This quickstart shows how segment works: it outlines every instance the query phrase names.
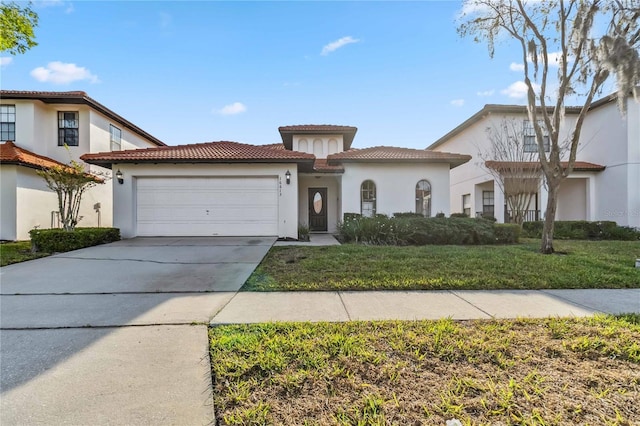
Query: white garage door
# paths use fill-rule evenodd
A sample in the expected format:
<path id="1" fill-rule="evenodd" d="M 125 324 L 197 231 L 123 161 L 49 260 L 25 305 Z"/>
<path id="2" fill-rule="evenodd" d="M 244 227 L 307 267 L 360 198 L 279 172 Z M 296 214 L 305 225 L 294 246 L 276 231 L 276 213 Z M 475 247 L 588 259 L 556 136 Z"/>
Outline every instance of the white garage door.
<path id="1" fill-rule="evenodd" d="M 137 178 L 137 235 L 142 236 L 278 236 L 278 194 L 277 179 L 273 177 L 177 177 L 173 178 Z"/>

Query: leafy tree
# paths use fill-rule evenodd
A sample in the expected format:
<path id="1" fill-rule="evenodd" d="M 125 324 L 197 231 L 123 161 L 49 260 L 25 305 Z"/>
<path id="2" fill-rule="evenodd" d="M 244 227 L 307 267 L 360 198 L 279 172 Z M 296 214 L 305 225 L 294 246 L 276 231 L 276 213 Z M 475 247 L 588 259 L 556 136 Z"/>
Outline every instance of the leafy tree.
<path id="1" fill-rule="evenodd" d="M 553 232 L 560 184 L 573 171 L 583 122 L 595 96 L 601 93 L 604 84 L 612 74 L 616 78 L 618 102 L 621 112 L 625 112 L 626 98 L 632 92 L 637 99 L 636 87 L 640 82 L 640 0 L 467 0 L 463 7 L 458 28 L 459 35 L 473 37 L 475 41 L 488 43 L 490 57 L 494 54 L 496 42 L 511 38 L 519 47 L 524 69 L 524 82 L 527 88 L 527 113 L 535 132 L 540 166 L 549 192 L 540 252 L 547 254 L 553 253 Z M 565 120 L 565 101 L 572 96 L 578 96 L 582 101 L 575 121 L 568 130 L 568 164 L 565 168 L 561 163 L 562 148 L 560 137 L 560 127 L 569 125 Z M 544 153 L 545 134 L 549 136 L 550 150 Z"/>
<path id="2" fill-rule="evenodd" d="M 541 175 L 540 168 L 537 161 L 537 152 L 532 152 L 526 144 L 522 120 L 504 118 L 497 126 L 490 127 L 486 130 L 489 146 L 479 151 L 478 156 L 482 161 L 480 165 L 492 175 L 495 181 L 504 194 L 507 205 L 511 214 L 511 221 L 521 226 L 527 217 L 527 212 L 539 191 Z"/>
<path id="3" fill-rule="evenodd" d="M 4 3 L 0 3 L 0 51 L 6 51 L 13 55 L 18 54 L 23 54 L 29 49 L 37 45 L 35 38 L 34 29 L 38 24 L 38 15 L 31 8 L 31 3 L 23 7 L 14 2 Z"/>
<path id="4" fill-rule="evenodd" d="M 72 159 L 68 165 L 56 165 L 36 172 L 45 180 L 47 187 L 57 194 L 58 202 L 58 209 L 63 229 L 67 231 L 73 231 L 80 220 L 79 211 L 82 197 L 86 190 L 104 182 L 100 177 L 86 173 L 83 164 Z"/>

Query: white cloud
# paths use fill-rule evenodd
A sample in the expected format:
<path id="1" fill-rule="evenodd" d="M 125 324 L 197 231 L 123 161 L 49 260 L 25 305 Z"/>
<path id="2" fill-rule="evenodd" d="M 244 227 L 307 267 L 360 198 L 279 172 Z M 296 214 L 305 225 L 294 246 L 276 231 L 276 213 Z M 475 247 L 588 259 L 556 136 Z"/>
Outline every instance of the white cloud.
<path id="1" fill-rule="evenodd" d="M 332 52 L 348 44 L 357 43 L 361 41 L 359 39 L 355 39 L 351 36 L 347 36 L 339 39 L 328 44 L 324 46 L 322 50 L 321 55 L 327 55 Z"/>
<path id="2" fill-rule="evenodd" d="M 55 84 L 68 84 L 77 81 L 87 80 L 91 83 L 99 83 L 99 78 L 84 67 L 80 67 L 72 63 L 65 63 L 58 61 L 47 63 L 47 67 L 40 67 L 33 69 L 30 73 L 32 77 L 41 82 L 49 82 Z"/>
<path id="3" fill-rule="evenodd" d="M 44 8 L 49 7 L 65 7 L 64 14 L 69 14 L 73 12 L 74 8 L 72 3 L 61 0 L 36 0 L 34 3 L 35 6 Z"/>
<path id="4" fill-rule="evenodd" d="M 234 115 L 239 114 L 244 112 L 248 109 L 247 108 L 243 103 L 239 102 L 234 102 L 234 103 L 227 105 L 222 108 L 218 110 L 215 110 L 214 112 L 221 115 Z"/>
<path id="5" fill-rule="evenodd" d="M 459 107 L 463 106 L 465 101 L 463 100 L 465 99 L 455 99 L 451 101 L 450 100 L 450 104 L 454 106 Z"/>
<path id="6" fill-rule="evenodd" d="M 12 57 L 0 57 L 0 67 L 4 67 L 7 66 L 12 63 L 13 59 Z"/>
<path id="7" fill-rule="evenodd" d="M 491 89 L 491 90 L 482 91 L 478 91 L 477 93 L 477 97 L 478 96 L 484 97 L 491 96 L 494 94 L 495 90 Z"/>
<path id="8" fill-rule="evenodd" d="M 511 71 L 520 71 L 518 72 L 524 71 L 524 64 L 512 62 L 509 67 Z"/>
<path id="9" fill-rule="evenodd" d="M 527 97 L 528 87 L 524 81 L 517 81 L 513 83 L 508 87 L 500 92 L 505 95 L 511 98 L 517 99 L 521 99 Z M 533 87 L 536 92 L 539 90 L 540 86 L 534 83 Z"/>

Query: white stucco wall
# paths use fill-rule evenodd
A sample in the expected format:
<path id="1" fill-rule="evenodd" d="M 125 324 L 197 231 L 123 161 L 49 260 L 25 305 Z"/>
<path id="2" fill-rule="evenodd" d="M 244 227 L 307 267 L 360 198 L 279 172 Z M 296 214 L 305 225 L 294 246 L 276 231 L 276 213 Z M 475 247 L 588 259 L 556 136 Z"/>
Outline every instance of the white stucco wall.
<path id="1" fill-rule="evenodd" d="M 292 150 L 313 154 L 318 158 L 325 159 L 328 155 L 344 151 L 344 143 L 342 135 L 294 135 L 292 139 Z"/>
<path id="2" fill-rule="evenodd" d="M 16 195 L 17 165 L 0 164 L 0 240 L 17 240 L 16 215 Z"/>
<path id="3" fill-rule="evenodd" d="M 341 207 L 341 175 L 324 175 L 320 174 L 312 175 L 299 175 L 299 192 L 298 199 L 299 219 L 300 223 L 308 227 L 309 221 L 309 188 L 327 188 L 327 194 L 326 207 L 327 211 L 327 232 L 337 232 L 337 222 L 342 220 Z"/>
<path id="4" fill-rule="evenodd" d="M 578 149 L 577 160 L 603 165 L 607 168 L 602 172 L 576 172 L 572 178 L 588 178 L 587 195 L 578 199 L 564 200 L 557 220 L 564 220 L 585 218 L 589 220 L 613 220 L 622 225 L 640 226 L 640 173 L 640 108 L 636 102 L 629 98 L 626 116 L 622 117 L 615 102 L 610 103 L 590 111 L 585 120 Z M 478 153 L 487 151 L 490 143 L 486 135 L 486 128 L 498 125 L 503 118 L 525 120 L 527 116 L 510 114 L 489 114 L 433 150 L 468 154 L 474 156 L 471 161 L 451 171 L 451 212 L 462 211 L 461 200 L 463 194 L 471 194 L 472 204 L 477 210 L 483 204 L 476 186 L 493 180 L 493 176 L 482 168 Z M 561 198 L 571 197 L 574 192 L 577 196 L 583 192 L 576 192 L 577 181 L 567 183 L 568 187 L 561 190 Z M 561 132 L 561 139 L 569 137 L 569 130 L 575 122 L 575 116 L 568 115 Z M 546 197 L 542 196 L 539 205 L 542 216 L 546 207 Z M 586 203 L 582 208 L 566 207 L 577 202 Z M 496 197 L 496 212 L 498 217 L 498 202 Z M 568 159 L 566 151 L 563 158 Z"/>
<path id="5" fill-rule="evenodd" d="M 285 238 L 297 238 L 298 218 L 298 177 L 296 164 L 137 164 L 113 164 L 113 170 L 120 170 L 124 176 L 123 184 L 114 183 L 113 188 L 114 203 L 113 210 L 114 226 L 120 228 L 122 238 L 131 238 L 137 236 L 136 223 L 136 193 L 135 186 L 137 177 L 169 177 L 174 176 L 197 177 L 254 176 L 273 176 L 278 178 L 280 183 L 280 190 L 278 208 L 279 215 L 278 236 Z M 291 183 L 286 185 L 285 174 L 288 169 L 291 173 Z"/>
<path id="6" fill-rule="evenodd" d="M 559 201 L 556 212 L 556 220 L 587 220 L 587 179 L 583 178 L 568 178 L 563 181 L 560 187 L 558 198 Z"/>
<path id="7" fill-rule="evenodd" d="M 17 216 L 16 221 L 17 235 L 17 239 L 22 240 L 29 239 L 29 231 L 35 227 L 42 229 L 46 229 L 51 227 L 51 211 L 58 211 L 58 203 L 56 194 L 47 188 L 43 179 L 37 175 L 35 170 L 27 167 L 18 167 L 18 172 L 16 176 L 16 208 Z"/>
<path id="8" fill-rule="evenodd" d="M 439 212 L 449 215 L 450 211 L 449 188 L 449 165 L 434 163 L 370 163 L 366 164 L 350 163 L 343 163 L 345 170 L 342 179 L 342 213 L 361 213 L 360 198 L 361 184 L 366 180 L 372 180 L 376 185 L 376 213 L 391 215 L 398 212 L 415 212 L 415 192 L 418 181 L 425 179 L 431 183 L 432 197 L 431 215 L 435 216 Z"/>

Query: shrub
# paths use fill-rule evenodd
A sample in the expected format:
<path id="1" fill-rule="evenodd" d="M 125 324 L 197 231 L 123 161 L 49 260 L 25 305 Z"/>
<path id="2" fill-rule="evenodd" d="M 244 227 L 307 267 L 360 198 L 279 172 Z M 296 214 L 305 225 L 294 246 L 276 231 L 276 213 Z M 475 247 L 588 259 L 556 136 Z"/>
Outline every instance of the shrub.
<path id="1" fill-rule="evenodd" d="M 310 232 L 309 227 L 303 224 L 299 224 L 298 229 L 298 240 L 304 242 L 309 242 L 310 240 Z"/>
<path id="2" fill-rule="evenodd" d="M 518 243 L 521 232 L 521 229 L 519 225 L 515 224 L 499 224 L 497 223 L 493 225 L 496 241 L 496 242 L 501 244 L 505 244 Z"/>
<path id="3" fill-rule="evenodd" d="M 463 213 L 453 213 L 449 216 L 451 217 L 462 218 L 468 218 L 469 216 L 467 214 Z"/>
<path id="4" fill-rule="evenodd" d="M 64 252 L 111 242 L 120 240 L 120 230 L 117 228 L 77 228 L 73 231 L 66 231 L 62 229 L 34 229 L 30 231 L 32 247 L 32 251 L 36 252 L 40 251 L 47 252 Z"/>
<path id="5" fill-rule="evenodd" d="M 554 228 L 554 238 L 560 239 L 595 240 L 636 240 L 640 239 L 640 231 L 633 228 L 618 226 L 616 222 L 608 221 L 599 221 L 595 222 L 583 221 L 556 221 Z M 531 238 L 541 238 L 544 222 L 540 221 L 535 222 L 525 222 L 523 225 L 523 236 Z"/>
<path id="6" fill-rule="evenodd" d="M 470 244 L 488 244 L 512 242 L 518 241 L 516 231 L 510 230 L 501 231 L 500 238 L 497 238 L 493 223 L 485 220 L 455 217 L 451 218 L 444 218 L 440 217 L 432 218 L 405 216 L 389 218 L 383 216 L 374 218 L 358 217 L 353 217 L 338 225 L 339 239 L 343 242 L 352 242 L 379 245 L 393 245 Z"/>
<path id="7" fill-rule="evenodd" d="M 421 214 L 413 212 L 396 212 L 398 213 L 393 213 L 393 217 L 398 218 L 402 218 L 413 217 L 417 218 L 421 218 L 425 217 Z"/>

